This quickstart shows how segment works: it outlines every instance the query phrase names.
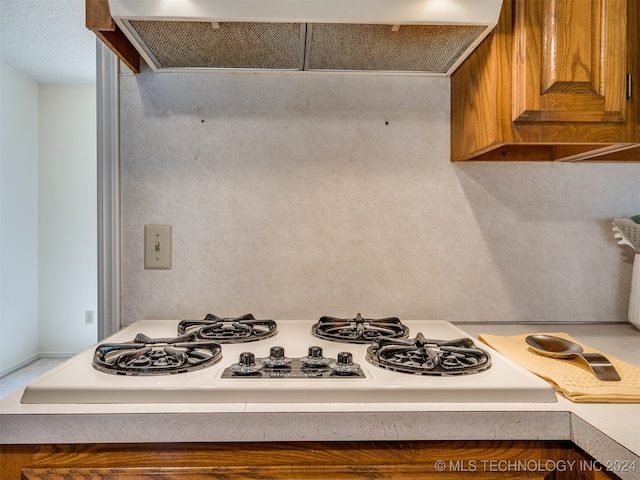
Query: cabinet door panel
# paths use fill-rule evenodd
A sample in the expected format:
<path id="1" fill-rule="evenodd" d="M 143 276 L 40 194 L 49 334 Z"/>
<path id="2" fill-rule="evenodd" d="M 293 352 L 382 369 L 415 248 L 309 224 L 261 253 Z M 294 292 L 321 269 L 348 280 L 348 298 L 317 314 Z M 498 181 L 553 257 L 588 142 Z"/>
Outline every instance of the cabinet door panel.
<path id="1" fill-rule="evenodd" d="M 519 122 L 626 122 L 626 90 L 627 26 L 626 22 L 627 0 L 515 0 L 514 25 L 513 120 Z"/>

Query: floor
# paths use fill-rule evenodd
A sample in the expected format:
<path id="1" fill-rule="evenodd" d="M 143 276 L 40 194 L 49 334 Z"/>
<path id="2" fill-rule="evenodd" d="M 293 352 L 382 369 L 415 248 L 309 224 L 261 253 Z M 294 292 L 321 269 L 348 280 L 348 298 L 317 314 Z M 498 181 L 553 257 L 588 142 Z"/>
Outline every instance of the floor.
<path id="1" fill-rule="evenodd" d="M 23 387 L 40 376 L 69 359 L 65 357 L 45 357 L 40 358 L 25 366 L 15 371 L 0 378 L 0 398 L 1 398 Z"/>

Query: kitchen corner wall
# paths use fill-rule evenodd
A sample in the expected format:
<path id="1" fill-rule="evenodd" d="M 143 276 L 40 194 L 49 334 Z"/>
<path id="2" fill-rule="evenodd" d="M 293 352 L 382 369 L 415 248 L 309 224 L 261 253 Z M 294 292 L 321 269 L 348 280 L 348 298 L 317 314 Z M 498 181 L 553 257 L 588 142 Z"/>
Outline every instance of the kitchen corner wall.
<path id="1" fill-rule="evenodd" d="M 477 163 L 456 165 L 449 162 L 449 78 L 434 77 L 288 74 L 156 74 L 146 71 L 137 76 L 121 75 L 122 201 L 122 319 L 125 324 L 142 318 L 195 319 L 210 313 L 231 317 L 251 312 L 258 318 L 317 319 L 320 315 L 377 317 L 395 315 L 403 319 L 442 319 L 459 322 L 626 321 L 632 254 L 616 244 L 610 227 L 612 218 L 640 214 L 640 164 Z M 173 225 L 173 268 L 167 271 L 143 269 L 143 226 L 155 223 Z"/>
<path id="2" fill-rule="evenodd" d="M 39 83 L 0 61 L 0 301 L 0 377 L 37 357 L 38 353 L 38 206 Z"/>

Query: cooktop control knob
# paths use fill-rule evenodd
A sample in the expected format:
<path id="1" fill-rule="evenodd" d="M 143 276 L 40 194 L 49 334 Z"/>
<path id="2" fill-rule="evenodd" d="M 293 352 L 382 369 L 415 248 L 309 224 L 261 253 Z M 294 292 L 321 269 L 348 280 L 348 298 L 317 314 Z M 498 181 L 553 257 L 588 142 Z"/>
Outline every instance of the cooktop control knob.
<path id="1" fill-rule="evenodd" d="M 239 362 L 231 365 L 230 367 L 233 372 L 240 375 L 252 375 L 257 373 L 262 369 L 262 365 L 256 363 L 254 354 L 250 352 L 244 352 L 240 354 Z"/>
<path id="2" fill-rule="evenodd" d="M 353 362 L 353 358 L 351 352 L 340 352 L 337 356 L 337 360 L 335 363 L 331 363 L 330 366 L 334 372 L 334 373 L 342 375 L 348 375 L 354 373 L 360 369 L 360 365 Z"/>
<path id="3" fill-rule="evenodd" d="M 339 364 L 348 365 L 353 363 L 352 360 L 352 354 L 349 352 L 340 352 L 337 357 L 337 361 Z"/>
<path id="4" fill-rule="evenodd" d="M 318 346 L 312 346 L 308 348 L 308 353 L 310 357 L 317 358 L 322 357 L 323 352 L 322 347 Z"/>
<path id="5" fill-rule="evenodd" d="M 240 364 L 247 366 L 255 365 L 255 356 L 253 353 L 249 352 L 244 352 L 240 354 Z"/>
<path id="6" fill-rule="evenodd" d="M 308 355 L 300 358 L 303 366 L 310 368 L 316 368 L 325 367 L 329 365 L 330 363 L 335 362 L 335 359 L 328 358 L 323 356 L 323 352 L 322 347 L 318 346 L 311 346 L 308 350 Z"/>
<path id="7" fill-rule="evenodd" d="M 263 365 L 268 367 L 275 368 L 288 366 L 291 362 L 291 359 L 285 356 L 285 352 L 283 347 L 279 346 L 275 346 L 270 348 L 270 356 L 262 359 Z"/>
<path id="8" fill-rule="evenodd" d="M 284 352 L 284 348 L 279 346 L 275 346 L 270 349 L 270 357 L 280 359 L 285 358 Z"/>

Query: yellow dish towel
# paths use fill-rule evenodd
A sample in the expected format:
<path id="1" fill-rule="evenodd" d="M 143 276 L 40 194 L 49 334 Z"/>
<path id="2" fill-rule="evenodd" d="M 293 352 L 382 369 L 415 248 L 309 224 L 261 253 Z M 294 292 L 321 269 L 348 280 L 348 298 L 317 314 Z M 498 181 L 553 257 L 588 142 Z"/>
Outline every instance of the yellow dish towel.
<path id="1" fill-rule="evenodd" d="M 477 336 L 480 340 L 515 362 L 551 383 L 555 389 L 573 402 L 588 403 L 640 403 L 640 367 L 622 361 L 602 352 L 580 343 L 565 333 L 540 333 L 560 337 L 579 344 L 583 347 L 584 351 L 603 354 L 612 364 L 616 369 L 621 377 L 621 381 L 601 381 L 596 378 L 586 364 L 581 359 L 556 359 L 544 356 L 533 352 L 524 340 L 529 334 L 511 336 L 499 336 L 484 334 Z"/>

